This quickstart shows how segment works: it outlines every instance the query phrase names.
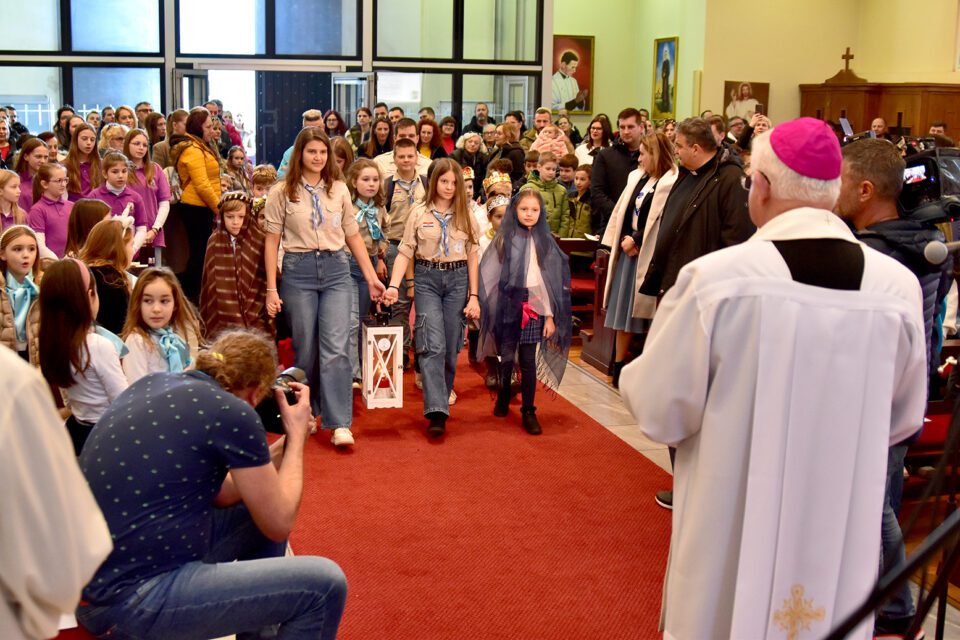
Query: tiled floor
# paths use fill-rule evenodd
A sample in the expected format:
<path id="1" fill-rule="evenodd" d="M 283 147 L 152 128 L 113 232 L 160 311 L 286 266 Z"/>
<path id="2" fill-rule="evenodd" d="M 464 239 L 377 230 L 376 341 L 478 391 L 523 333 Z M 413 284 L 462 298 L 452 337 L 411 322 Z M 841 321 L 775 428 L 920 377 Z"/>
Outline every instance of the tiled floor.
<path id="1" fill-rule="evenodd" d="M 619 392 L 592 373 L 588 372 L 577 364 L 569 362 L 559 389 L 559 394 L 656 464 L 668 472 L 672 473 L 667 447 L 651 441 L 640 432 L 628 411 L 623 404 Z M 960 640 L 960 611 L 950 605 L 947 611 L 944 638 L 955 640 Z M 928 639 L 935 638 L 936 606 L 933 611 L 927 618 L 924 624 L 924 630 Z"/>

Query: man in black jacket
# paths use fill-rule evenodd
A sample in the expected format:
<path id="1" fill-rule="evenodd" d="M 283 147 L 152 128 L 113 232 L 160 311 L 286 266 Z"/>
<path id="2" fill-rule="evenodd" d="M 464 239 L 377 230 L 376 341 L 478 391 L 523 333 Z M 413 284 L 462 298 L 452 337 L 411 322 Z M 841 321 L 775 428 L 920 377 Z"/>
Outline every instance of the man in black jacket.
<path id="1" fill-rule="evenodd" d="M 482 135 L 484 127 L 487 123 L 496 124 L 495 120 L 489 117 L 488 104 L 479 101 L 475 108 L 475 114 L 471 121 L 463 128 L 463 133 L 474 132 Z"/>
<path id="2" fill-rule="evenodd" d="M 729 151 L 718 147 L 708 122 L 701 118 L 692 118 L 679 123 L 676 133 L 676 150 L 681 162 L 678 177 L 665 204 L 655 250 L 640 292 L 649 295 L 661 297 L 672 287 L 682 267 L 703 255 L 747 240 L 756 231 L 748 210 L 748 192 L 742 184 L 742 167 L 733 160 Z M 672 491 L 661 491 L 656 494 L 657 504 L 672 510 Z M 675 450 L 670 448 L 671 461 Z"/>
<path id="3" fill-rule="evenodd" d="M 662 296 L 674 283 L 681 268 L 690 262 L 713 251 L 745 241 L 756 229 L 750 220 L 747 203 L 748 193 L 742 185 L 743 171 L 728 152 L 718 147 L 707 122 L 700 118 L 692 118 L 681 122 L 677 129 L 676 150 L 681 162 L 678 178 L 665 204 L 656 246 L 647 275 L 639 291 L 647 295 Z"/>
<path id="4" fill-rule="evenodd" d="M 844 147 L 840 196 L 835 211 L 854 228 L 858 238 L 868 246 L 897 260 L 913 272 L 919 280 L 923 297 L 923 310 L 928 356 L 928 373 L 935 371 L 938 363 L 937 334 L 941 329 L 933 322 L 940 309 L 950 284 L 946 265 L 930 265 L 924 257 L 924 249 L 929 242 L 945 240 L 943 233 L 930 223 L 900 217 L 896 201 L 902 188 L 905 164 L 896 147 L 885 139 L 862 139 Z M 882 524 L 883 561 L 881 575 L 905 560 L 905 548 L 897 516 L 902 492 L 904 460 L 910 440 L 893 446 L 888 449 L 887 478 Z M 917 609 L 906 583 L 880 610 L 875 622 L 875 635 L 906 633 Z"/>
<path id="5" fill-rule="evenodd" d="M 610 147 L 602 150 L 597 154 L 594 160 L 591 179 L 591 207 L 594 217 L 600 220 L 601 236 L 617 201 L 626 185 L 628 174 L 638 166 L 640 140 L 642 136 L 640 112 L 633 108 L 627 108 L 618 113 L 618 127 L 619 135 Z"/>

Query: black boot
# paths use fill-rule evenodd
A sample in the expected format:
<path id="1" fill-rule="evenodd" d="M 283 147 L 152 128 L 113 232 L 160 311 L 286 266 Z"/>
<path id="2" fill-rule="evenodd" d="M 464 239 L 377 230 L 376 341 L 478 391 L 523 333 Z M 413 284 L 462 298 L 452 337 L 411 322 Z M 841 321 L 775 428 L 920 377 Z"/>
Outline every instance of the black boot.
<path id="1" fill-rule="evenodd" d="M 620 374 L 625 363 L 625 361 L 617 361 L 619 362 L 614 362 L 612 370 L 612 385 L 614 389 L 619 389 L 619 384 Z"/>
<path id="2" fill-rule="evenodd" d="M 536 411 L 535 407 L 526 407 L 521 409 L 522 419 L 522 426 L 526 432 L 532 435 L 540 435 L 542 432 L 541 426 L 536 417 Z"/>
<path id="3" fill-rule="evenodd" d="M 503 417 L 507 415 L 510 401 L 513 394 L 509 384 L 503 385 L 502 383 L 499 389 L 493 413 L 493 415 L 499 417 Z"/>
<path id="4" fill-rule="evenodd" d="M 431 437 L 437 438 L 444 435 L 445 431 L 445 425 L 448 415 L 441 412 L 432 412 L 426 416 L 429 420 L 429 424 L 427 428 L 427 434 Z"/>

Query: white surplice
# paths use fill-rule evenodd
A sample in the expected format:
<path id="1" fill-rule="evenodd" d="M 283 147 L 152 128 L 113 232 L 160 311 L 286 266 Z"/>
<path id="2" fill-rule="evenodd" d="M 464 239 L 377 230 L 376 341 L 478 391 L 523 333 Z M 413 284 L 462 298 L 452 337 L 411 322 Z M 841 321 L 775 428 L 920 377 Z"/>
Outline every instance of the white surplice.
<path id="1" fill-rule="evenodd" d="M 37 371 L 8 349 L 0 346 L 0 383 L 4 396 L 0 406 L 0 486 L 4 487 L 0 501 L 0 637 L 4 640 L 36 639 L 56 636 L 62 614 L 72 613 L 79 600 L 83 588 L 112 549 L 111 537 L 105 520 L 81 472 L 68 434 L 56 411 L 49 388 Z"/>
<path id="2" fill-rule="evenodd" d="M 864 274 L 859 292 L 821 288 L 796 282 L 772 241 L 829 237 L 858 243 L 844 224 L 829 211 L 805 208 L 781 214 L 763 226 L 748 242 L 706 255 L 683 268 L 675 285 L 663 299 L 641 357 L 622 369 L 620 392 L 644 434 L 655 441 L 676 446 L 672 532 L 661 623 L 665 638 L 681 640 L 787 638 L 793 624 L 800 640 L 821 637 L 864 600 L 877 576 L 888 447 L 915 433 L 922 424 L 926 398 L 926 359 L 920 288 L 915 276 L 894 260 L 864 246 Z M 872 625 L 867 621 L 850 638 L 871 638 Z"/>

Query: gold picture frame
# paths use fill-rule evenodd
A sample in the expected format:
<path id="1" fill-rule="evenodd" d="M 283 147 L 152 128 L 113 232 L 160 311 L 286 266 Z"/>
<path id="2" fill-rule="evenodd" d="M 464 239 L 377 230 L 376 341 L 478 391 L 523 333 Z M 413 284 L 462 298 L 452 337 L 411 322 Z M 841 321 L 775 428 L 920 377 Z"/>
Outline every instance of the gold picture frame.
<path id="1" fill-rule="evenodd" d="M 679 42 L 679 37 L 674 37 L 654 39 L 654 69 L 653 73 L 651 118 L 655 120 L 670 119 L 675 119 L 676 112 Z"/>

